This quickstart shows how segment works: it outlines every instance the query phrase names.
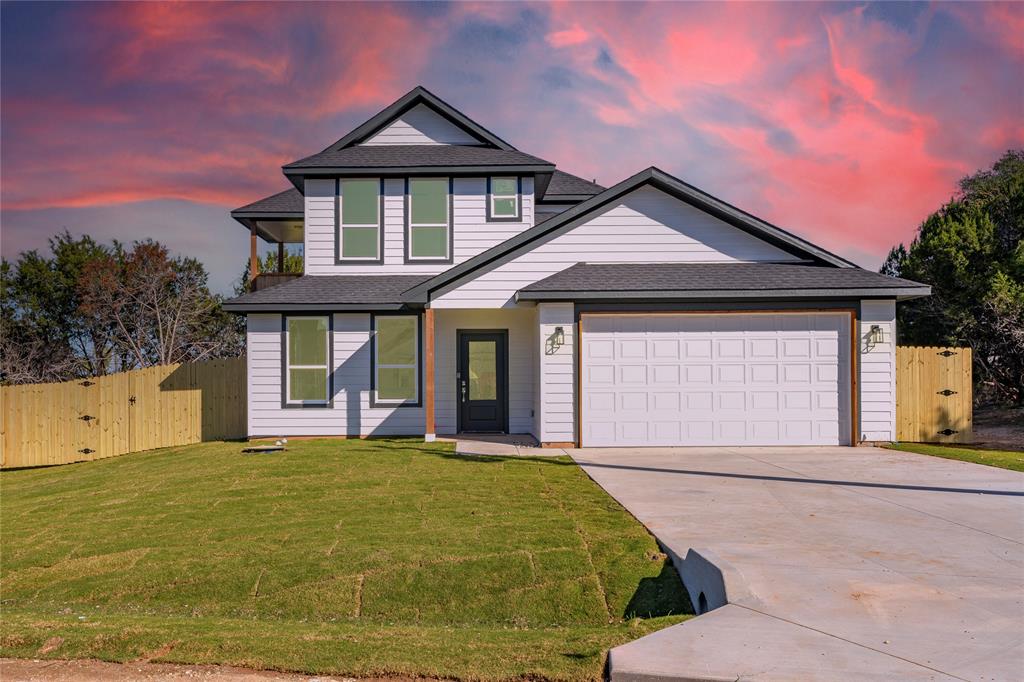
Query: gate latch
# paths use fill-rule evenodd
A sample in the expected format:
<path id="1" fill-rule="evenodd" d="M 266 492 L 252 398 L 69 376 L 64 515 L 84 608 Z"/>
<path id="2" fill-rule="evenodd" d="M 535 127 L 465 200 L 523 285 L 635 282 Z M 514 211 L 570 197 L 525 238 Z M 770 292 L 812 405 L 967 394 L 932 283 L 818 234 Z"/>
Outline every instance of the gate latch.
<path id="1" fill-rule="evenodd" d="M 949 427 L 938 432 L 940 435 L 949 436 L 959 433 L 957 430 L 950 429 Z"/>

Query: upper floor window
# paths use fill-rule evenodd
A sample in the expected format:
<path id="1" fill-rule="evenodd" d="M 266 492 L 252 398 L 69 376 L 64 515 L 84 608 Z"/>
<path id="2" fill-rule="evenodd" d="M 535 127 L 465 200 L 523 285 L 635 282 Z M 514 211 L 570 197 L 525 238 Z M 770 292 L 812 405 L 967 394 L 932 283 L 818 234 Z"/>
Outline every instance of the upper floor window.
<path id="1" fill-rule="evenodd" d="M 493 177 L 488 179 L 488 192 L 487 219 L 493 221 L 513 221 L 521 219 L 521 194 L 519 177 Z"/>
<path id="2" fill-rule="evenodd" d="M 407 203 L 408 227 L 406 239 L 406 253 L 408 261 L 451 261 L 451 234 L 452 230 L 451 215 L 450 182 L 449 178 L 409 178 L 407 189 Z"/>
<path id="3" fill-rule="evenodd" d="M 380 261 L 382 253 L 381 226 L 381 181 L 376 178 L 352 178 L 339 180 L 339 261 Z"/>

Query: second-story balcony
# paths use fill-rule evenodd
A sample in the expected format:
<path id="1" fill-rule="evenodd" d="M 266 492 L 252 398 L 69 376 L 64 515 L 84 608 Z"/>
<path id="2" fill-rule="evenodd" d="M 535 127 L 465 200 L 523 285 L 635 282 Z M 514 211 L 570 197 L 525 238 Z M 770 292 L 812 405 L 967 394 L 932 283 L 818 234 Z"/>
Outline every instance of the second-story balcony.
<path id="1" fill-rule="evenodd" d="M 251 280 L 251 291 L 259 291 L 291 281 L 302 276 L 302 273 L 284 273 L 273 272 L 269 273 L 261 273 Z"/>

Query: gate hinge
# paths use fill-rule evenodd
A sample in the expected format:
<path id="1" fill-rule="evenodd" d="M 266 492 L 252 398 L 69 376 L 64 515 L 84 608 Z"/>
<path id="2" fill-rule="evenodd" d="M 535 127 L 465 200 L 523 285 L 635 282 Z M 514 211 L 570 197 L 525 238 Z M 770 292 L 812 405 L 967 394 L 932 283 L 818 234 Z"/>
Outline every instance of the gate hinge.
<path id="1" fill-rule="evenodd" d="M 80 382 L 80 386 L 87 387 L 91 386 L 95 384 L 96 383 L 88 380 L 87 380 Z"/>
<path id="2" fill-rule="evenodd" d="M 87 447 L 82 449 L 81 449 L 77 452 L 79 452 L 83 454 L 90 454 L 96 451 L 92 449 Z"/>
<path id="3" fill-rule="evenodd" d="M 938 432 L 940 435 L 949 436 L 959 433 L 957 430 L 950 429 L 949 427 Z"/>
<path id="4" fill-rule="evenodd" d="M 80 417 L 78 419 L 88 422 L 91 420 L 97 419 L 96 417 L 89 415 L 84 415 Z"/>
<path id="5" fill-rule="evenodd" d="M 939 352 L 936 354 L 945 357 L 949 357 L 957 354 L 956 352 L 948 350 L 944 350 L 944 351 Z"/>
<path id="6" fill-rule="evenodd" d="M 942 395 L 948 397 L 948 396 L 956 394 L 958 392 L 948 389 L 943 389 L 943 390 L 936 392 L 940 395 Z"/>

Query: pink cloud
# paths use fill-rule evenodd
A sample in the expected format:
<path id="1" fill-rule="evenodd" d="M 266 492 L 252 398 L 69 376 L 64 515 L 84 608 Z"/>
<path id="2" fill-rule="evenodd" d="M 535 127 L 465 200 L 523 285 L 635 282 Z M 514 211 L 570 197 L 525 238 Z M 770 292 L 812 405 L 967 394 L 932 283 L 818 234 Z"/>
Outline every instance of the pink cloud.
<path id="1" fill-rule="evenodd" d="M 568 47 L 581 44 L 590 39 L 590 34 L 578 25 L 573 25 L 572 27 L 562 30 L 548 33 L 546 37 L 548 43 L 556 48 Z"/>
<path id="2" fill-rule="evenodd" d="M 509 141 L 568 170 L 611 184 L 652 163 L 835 250 L 869 250 L 880 258 L 893 242 L 907 239 L 922 217 L 949 197 L 959 176 L 990 163 L 1003 149 L 1024 144 L 1020 82 L 1024 6 L 1011 4 L 935 5 L 900 27 L 879 18 L 876 10 L 828 4 L 590 3 L 521 4 L 509 2 L 426 6 L 356 3 L 145 3 L 77 6 L 79 51 L 60 54 L 65 66 L 13 90 L 5 69 L 3 109 L 3 208 L 99 207 L 168 197 L 235 207 L 287 186 L 279 165 L 320 149 L 421 81 Z M 937 16 L 983 46 L 970 51 L 957 44 L 928 43 Z M 929 71 L 935 51 L 972 75 Z M 60 46 L 65 35 L 39 45 Z"/>

